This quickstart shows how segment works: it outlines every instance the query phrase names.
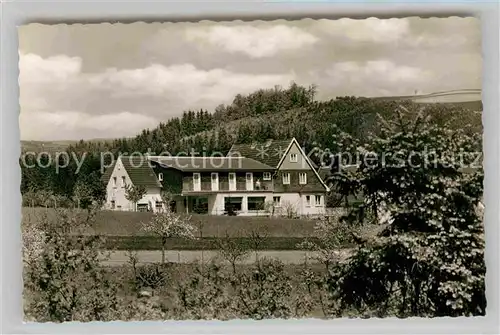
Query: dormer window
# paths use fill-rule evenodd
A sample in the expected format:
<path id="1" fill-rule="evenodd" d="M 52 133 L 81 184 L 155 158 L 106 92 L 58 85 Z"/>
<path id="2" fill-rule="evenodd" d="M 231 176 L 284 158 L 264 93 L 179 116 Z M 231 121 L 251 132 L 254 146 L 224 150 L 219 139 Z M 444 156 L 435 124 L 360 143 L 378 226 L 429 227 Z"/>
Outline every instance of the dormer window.
<path id="1" fill-rule="evenodd" d="M 263 180 L 271 180 L 271 173 L 269 172 L 264 172 L 263 175 Z"/>
<path id="2" fill-rule="evenodd" d="M 290 156 L 290 162 L 298 162 L 298 155 L 295 153 L 291 153 Z"/>
<path id="3" fill-rule="evenodd" d="M 158 179 L 159 181 L 163 181 L 163 173 L 159 173 L 158 175 Z"/>

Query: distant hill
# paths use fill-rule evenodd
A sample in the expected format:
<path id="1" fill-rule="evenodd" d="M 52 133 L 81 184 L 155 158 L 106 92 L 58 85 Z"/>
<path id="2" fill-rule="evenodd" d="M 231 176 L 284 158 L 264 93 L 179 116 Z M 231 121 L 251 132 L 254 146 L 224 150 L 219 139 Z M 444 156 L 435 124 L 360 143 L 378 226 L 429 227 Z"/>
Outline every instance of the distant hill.
<path id="1" fill-rule="evenodd" d="M 43 151 L 53 153 L 51 152 L 65 151 L 68 146 L 77 142 L 78 141 L 27 141 L 21 140 L 21 152 L 31 152 L 29 151 L 37 152 L 41 152 Z"/>
<path id="2" fill-rule="evenodd" d="M 227 121 L 225 116 L 213 128 L 209 127 L 206 131 L 196 132 L 190 136 L 182 136 L 182 142 L 188 142 L 193 140 L 197 137 L 218 136 L 220 129 L 224 129 L 228 136 L 234 140 L 242 126 L 254 129 L 260 127 L 266 132 L 265 125 L 271 126 L 273 130 L 281 129 L 280 133 L 288 129 L 294 133 L 289 136 L 297 136 L 296 132 L 313 132 L 317 130 L 318 122 L 328 121 L 328 118 L 322 120 L 321 115 L 314 113 L 308 113 L 305 108 L 293 108 L 293 109 L 270 113 L 264 113 L 258 116 L 253 115 L 249 116 L 239 116 Z M 438 104 L 448 106 L 454 106 L 473 111 L 482 111 L 481 90 L 477 89 L 463 89 L 408 96 L 399 96 L 367 97 L 366 99 L 377 101 L 412 101 L 419 104 L 434 105 Z M 44 151 L 49 152 L 64 151 L 71 145 L 79 143 L 81 141 L 64 140 L 60 141 L 21 141 L 21 150 L 24 152 L 32 151 L 37 152 Z M 84 141 L 88 143 L 113 141 L 113 139 L 93 139 Z M 296 120 L 302 120 L 298 124 Z"/>
<path id="3" fill-rule="evenodd" d="M 460 107 L 475 111 L 482 111 L 483 107 L 481 96 L 481 89 L 463 89 L 461 90 L 453 90 L 437 92 L 433 93 L 408 96 L 396 96 L 374 97 L 373 100 L 396 101 L 410 100 L 416 103 L 423 104 L 440 104 Z"/>
<path id="4" fill-rule="evenodd" d="M 29 151 L 37 152 L 47 152 L 52 153 L 65 151 L 70 145 L 75 145 L 81 141 L 75 140 L 70 140 L 48 141 L 37 141 L 21 140 L 21 152 L 31 152 Z M 104 139 L 97 139 L 85 140 L 85 142 L 98 142 L 113 141 L 113 139 L 108 139 L 102 138 Z"/>

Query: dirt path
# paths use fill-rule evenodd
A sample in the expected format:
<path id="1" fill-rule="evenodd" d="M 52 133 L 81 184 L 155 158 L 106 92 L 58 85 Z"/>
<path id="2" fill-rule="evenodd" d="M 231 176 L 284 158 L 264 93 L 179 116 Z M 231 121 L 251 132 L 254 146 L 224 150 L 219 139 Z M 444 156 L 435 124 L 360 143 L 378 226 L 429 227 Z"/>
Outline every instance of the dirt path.
<path id="1" fill-rule="evenodd" d="M 264 257 L 278 259 L 287 264 L 302 264 L 306 260 L 311 263 L 318 262 L 314 257 L 317 255 L 313 252 L 299 251 L 276 251 L 269 250 L 265 251 L 259 251 L 258 254 L 259 259 Z M 166 253 L 167 262 L 182 263 L 189 263 L 203 260 L 205 263 L 219 256 L 218 252 L 210 250 L 206 251 L 186 251 L 168 250 Z M 109 259 L 103 261 L 102 264 L 108 266 L 120 266 L 126 264 L 129 259 L 126 251 L 115 251 L 110 253 Z M 155 250 L 153 251 L 138 251 L 137 253 L 139 264 L 154 263 L 161 262 L 161 251 Z M 242 264 L 249 264 L 254 262 L 256 256 L 253 251 L 248 257 L 240 262 Z M 341 251 L 341 254 L 345 257 L 349 256 L 350 250 L 346 249 Z"/>

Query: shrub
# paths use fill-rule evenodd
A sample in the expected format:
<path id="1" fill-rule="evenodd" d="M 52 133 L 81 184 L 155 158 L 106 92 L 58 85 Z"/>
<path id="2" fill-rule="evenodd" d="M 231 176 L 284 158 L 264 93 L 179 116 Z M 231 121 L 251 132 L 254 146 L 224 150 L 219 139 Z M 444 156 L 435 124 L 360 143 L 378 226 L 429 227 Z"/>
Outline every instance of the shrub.
<path id="1" fill-rule="evenodd" d="M 46 216 L 40 217 L 38 221 L 38 230 L 43 231 L 42 240 L 38 247 L 37 258 L 25 258 L 25 295 L 28 299 L 25 308 L 26 316 L 41 321 L 48 321 L 59 322 L 77 320 L 83 321 L 98 320 L 114 320 L 117 305 L 116 294 L 116 286 L 106 278 L 105 273 L 99 266 L 102 239 L 98 236 L 82 236 L 77 239 L 68 239 L 67 235 L 70 230 L 86 226 L 92 222 L 95 213 L 90 211 L 87 217 L 77 216 L 74 210 L 58 210 L 57 220 L 48 220 Z"/>
<path id="2" fill-rule="evenodd" d="M 150 264 L 146 265 L 137 267 L 134 271 L 135 275 L 135 288 L 137 291 L 148 288 L 152 290 L 153 295 L 156 290 L 160 289 L 165 286 L 168 280 L 168 274 L 164 266 L 157 264 Z"/>
<path id="3" fill-rule="evenodd" d="M 179 316 L 184 319 L 227 319 L 235 317 L 232 306 L 233 300 L 228 291 L 230 279 L 231 277 L 223 273 L 224 268 L 213 262 L 204 267 L 197 266 L 194 274 L 183 282 L 179 283 L 176 289 L 177 299 L 177 306 L 174 310 L 174 315 Z"/>
<path id="4" fill-rule="evenodd" d="M 292 286 L 289 277 L 284 270 L 284 264 L 276 260 L 262 259 L 254 264 L 250 271 L 241 273 L 233 284 L 236 296 L 236 310 L 244 317 L 256 319 L 281 318 L 290 318 L 293 314 L 293 308 L 291 302 Z"/>

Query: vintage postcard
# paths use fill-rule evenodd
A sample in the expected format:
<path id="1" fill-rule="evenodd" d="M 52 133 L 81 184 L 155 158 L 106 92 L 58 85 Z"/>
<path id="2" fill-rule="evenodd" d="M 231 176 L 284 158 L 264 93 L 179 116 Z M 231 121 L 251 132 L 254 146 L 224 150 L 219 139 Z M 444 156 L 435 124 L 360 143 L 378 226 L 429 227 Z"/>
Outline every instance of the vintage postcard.
<path id="1" fill-rule="evenodd" d="M 34 322 L 232 319 L 477 316 L 486 314 L 483 212 L 482 124 L 481 77 L 482 66 L 480 20 L 472 17 L 426 18 L 412 17 L 388 19 L 343 19 L 168 23 L 27 25 L 19 27 L 21 174 L 25 320 Z"/>

